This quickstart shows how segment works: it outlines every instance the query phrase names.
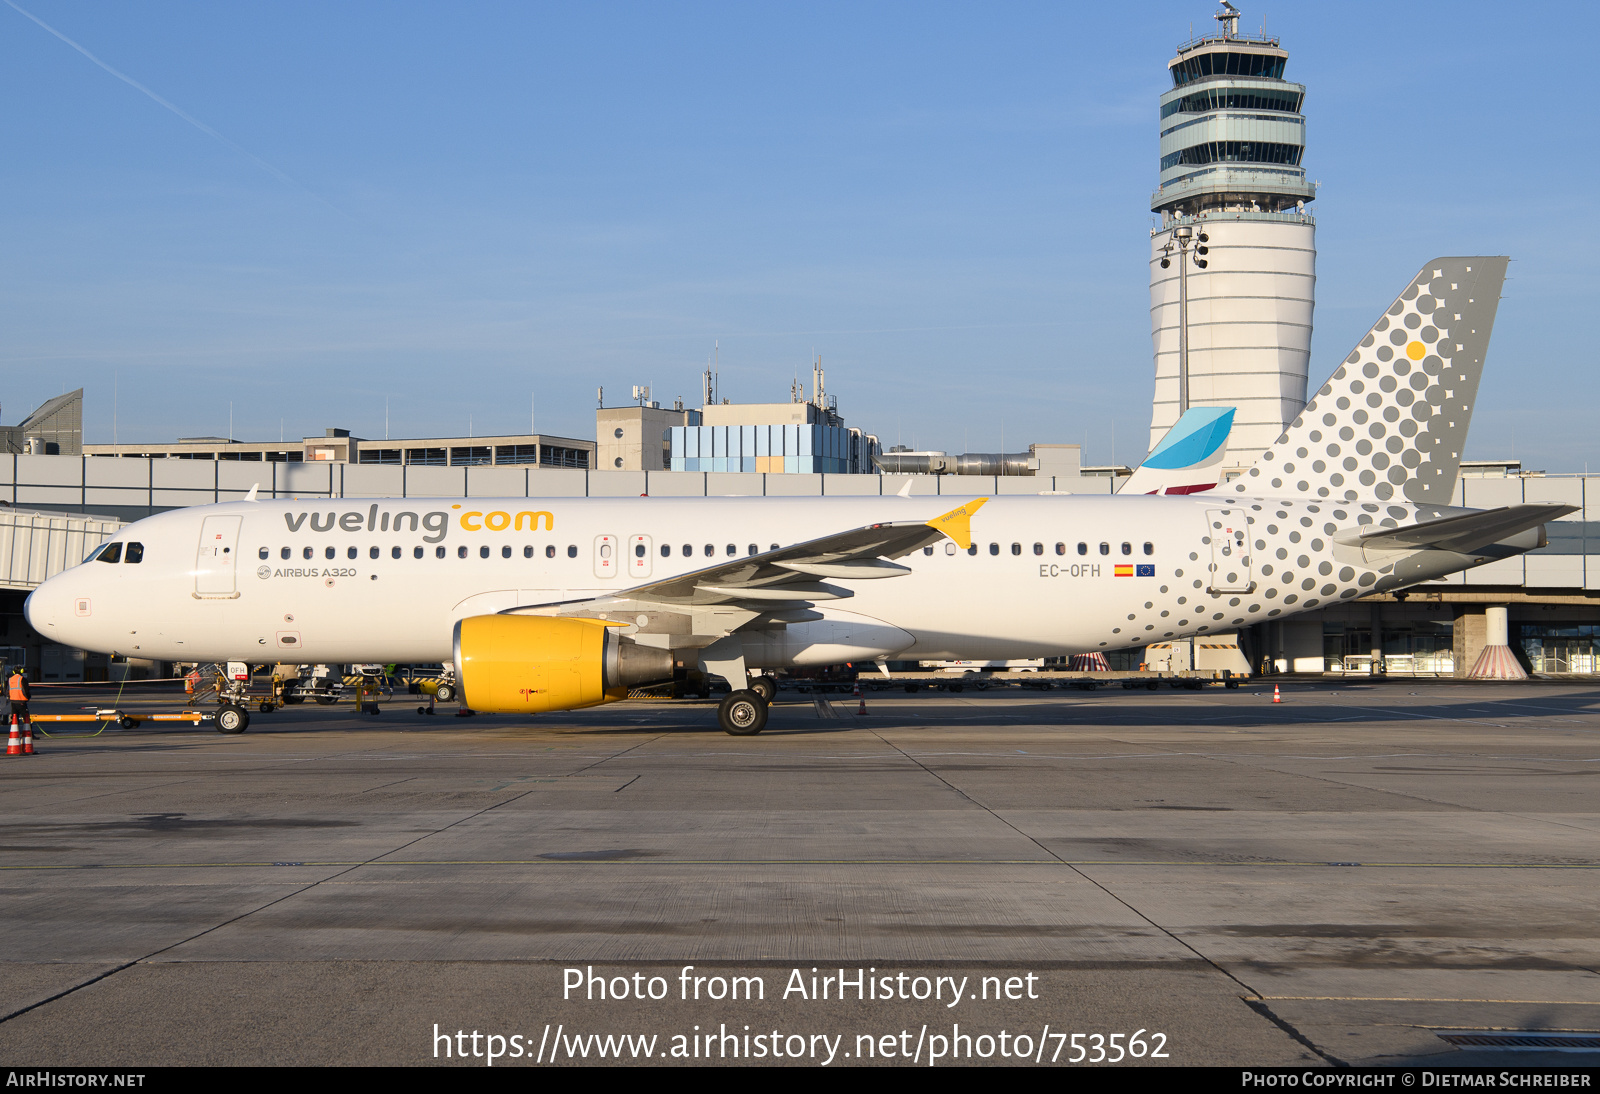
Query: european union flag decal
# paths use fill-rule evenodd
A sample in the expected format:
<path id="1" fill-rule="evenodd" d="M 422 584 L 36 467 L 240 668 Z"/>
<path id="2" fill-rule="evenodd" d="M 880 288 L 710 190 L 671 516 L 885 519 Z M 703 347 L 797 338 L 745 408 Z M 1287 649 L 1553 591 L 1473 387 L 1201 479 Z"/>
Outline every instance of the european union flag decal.
<path id="1" fill-rule="evenodd" d="M 1154 565 L 1138 565 L 1136 568 L 1136 576 L 1141 577 L 1155 577 L 1155 569 Z"/>

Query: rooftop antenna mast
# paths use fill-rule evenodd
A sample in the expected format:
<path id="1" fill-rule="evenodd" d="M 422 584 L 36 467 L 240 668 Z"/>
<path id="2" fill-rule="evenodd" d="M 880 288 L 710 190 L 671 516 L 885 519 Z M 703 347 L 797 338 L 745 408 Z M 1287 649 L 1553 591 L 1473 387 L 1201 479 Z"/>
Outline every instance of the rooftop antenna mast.
<path id="1" fill-rule="evenodd" d="M 1223 38 L 1229 38 L 1238 37 L 1238 21 L 1242 12 L 1228 0 L 1222 0 L 1223 11 L 1216 14 L 1214 18 L 1222 24 Z"/>

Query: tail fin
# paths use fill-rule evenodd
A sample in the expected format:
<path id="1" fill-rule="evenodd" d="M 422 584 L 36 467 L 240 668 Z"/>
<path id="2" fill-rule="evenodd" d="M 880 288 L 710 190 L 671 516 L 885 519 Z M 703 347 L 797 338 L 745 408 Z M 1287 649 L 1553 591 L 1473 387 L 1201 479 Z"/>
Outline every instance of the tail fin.
<path id="1" fill-rule="evenodd" d="M 1221 480 L 1220 471 L 1236 411 L 1230 407 L 1192 407 L 1183 414 L 1118 491 L 1124 494 L 1184 494 L 1201 492 L 1215 487 Z"/>
<path id="2" fill-rule="evenodd" d="M 1508 261 L 1507 257 L 1441 257 L 1428 262 L 1258 463 L 1226 489 L 1233 493 L 1386 501 L 1396 497 L 1416 503 L 1449 504 L 1453 491 Z"/>

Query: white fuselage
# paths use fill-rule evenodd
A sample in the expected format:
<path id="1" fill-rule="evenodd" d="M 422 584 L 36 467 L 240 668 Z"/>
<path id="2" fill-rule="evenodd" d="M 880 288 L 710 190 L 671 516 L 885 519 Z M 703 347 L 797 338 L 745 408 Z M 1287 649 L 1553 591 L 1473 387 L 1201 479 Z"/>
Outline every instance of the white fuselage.
<path id="1" fill-rule="evenodd" d="M 635 586 L 871 523 L 931 520 L 961 499 L 872 496 L 804 498 L 456 499 L 278 500 L 203 506 L 164 513 L 124 527 L 115 541 L 143 545 L 139 563 L 89 561 L 46 581 L 28 600 L 27 616 L 40 633 L 65 645 L 153 660 L 317 663 L 450 661 L 454 621 L 518 607 L 620 595 Z M 826 618 L 763 631 L 743 639 L 750 666 L 769 668 L 875 658 L 1025 658 L 1121 648 L 1184 635 L 1226 632 L 1398 583 L 1390 574 L 1398 555 L 1378 557 L 1333 543 L 1335 529 L 1416 519 L 1417 507 L 1200 496 L 1010 496 L 990 498 L 971 520 L 973 553 L 945 541 L 897 560 L 912 573 L 890 579 L 844 582 L 855 595 L 816 606 Z M 1447 556 L 1439 573 L 1460 568 L 1459 556 Z"/>

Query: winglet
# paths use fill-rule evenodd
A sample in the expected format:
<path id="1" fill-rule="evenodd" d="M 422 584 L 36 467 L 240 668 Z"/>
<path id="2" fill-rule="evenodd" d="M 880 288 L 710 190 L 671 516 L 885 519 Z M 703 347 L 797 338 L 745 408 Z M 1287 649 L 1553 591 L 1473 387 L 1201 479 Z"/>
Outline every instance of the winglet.
<path id="1" fill-rule="evenodd" d="M 989 498 L 978 498 L 927 522 L 927 526 L 944 534 L 964 550 L 971 547 L 970 526 L 970 519 Z"/>
<path id="2" fill-rule="evenodd" d="M 259 483 L 255 483 L 243 500 L 254 502 L 257 501 L 257 495 L 259 487 Z"/>

